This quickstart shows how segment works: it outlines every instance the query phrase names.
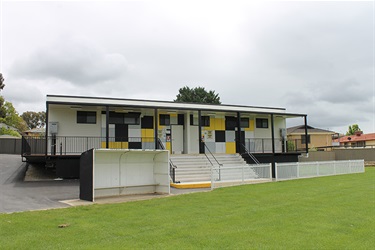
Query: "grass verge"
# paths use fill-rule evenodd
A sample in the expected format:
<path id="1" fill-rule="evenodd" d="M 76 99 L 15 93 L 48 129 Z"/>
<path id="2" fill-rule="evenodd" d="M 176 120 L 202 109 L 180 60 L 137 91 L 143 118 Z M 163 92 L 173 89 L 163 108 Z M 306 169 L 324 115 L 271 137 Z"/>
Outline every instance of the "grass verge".
<path id="1" fill-rule="evenodd" d="M 366 168 L 366 173 L 335 176 L 223 188 L 210 192 L 190 194 L 157 199 L 119 204 L 85 206 L 62 209 L 6 214 L 0 214 L 0 236 L 2 249 L 80 249 L 149 248 L 158 249 L 181 248 L 185 249 L 208 248 L 230 248 L 243 249 L 254 248 L 277 249 L 373 249 L 375 242 L 375 168 Z"/>

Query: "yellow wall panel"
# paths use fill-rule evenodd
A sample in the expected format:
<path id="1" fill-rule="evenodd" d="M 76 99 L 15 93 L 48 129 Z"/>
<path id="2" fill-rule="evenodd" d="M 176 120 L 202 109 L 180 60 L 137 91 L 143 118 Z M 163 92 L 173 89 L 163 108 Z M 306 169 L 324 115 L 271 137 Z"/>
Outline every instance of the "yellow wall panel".
<path id="1" fill-rule="evenodd" d="M 109 148 L 112 149 L 128 149 L 128 142 L 109 142 Z M 101 142 L 101 148 L 106 148 L 106 142 Z"/>
<path id="2" fill-rule="evenodd" d="M 154 138 L 154 130 L 152 129 L 141 129 L 141 134 L 142 138 Z"/>
<path id="3" fill-rule="evenodd" d="M 225 130 L 225 119 L 223 118 L 214 118 L 214 124 L 215 130 Z"/>
<path id="4" fill-rule="evenodd" d="M 254 131 L 255 126 L 254 125 L 254 120 L 251 120 L 249 121 L 250 125 L 250 131 Z"/>
<path id="5" fill-rule="evenodd" d="M 242 128 L 242 130 L 247 131 L 254 131 L 254 120 L 249 120 L 249 128 Z"/>
<path id="6" fill-rule="evenodd" d="M 109 142 L 109 148 L 114 149 L 128 149 L 128 142 Z"/>
<path id="7" fill-rule="evenodd" d="M 226 154 L 235 154 L 236 152 L 236 143 L 234 142 L 226 142 Z"/>

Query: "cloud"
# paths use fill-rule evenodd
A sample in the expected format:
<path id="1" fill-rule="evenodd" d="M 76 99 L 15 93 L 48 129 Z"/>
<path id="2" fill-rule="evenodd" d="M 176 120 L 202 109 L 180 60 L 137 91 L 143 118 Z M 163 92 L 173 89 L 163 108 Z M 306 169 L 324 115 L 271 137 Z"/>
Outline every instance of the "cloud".
<path id="1" fill-rule="evenodd" d="M 299 91 L 295 90 L 290 91 L 285 94 L 284 97 L 289 105 L 296 105 L 307 106 L 311 104 L 321 102 L 331 104 L 335 104 L 360 105 L 371 102 L 373 93 L 369 90 L 367 85 L 359 83 L 356 79 L 348 79 L 340 81 L 339 80 L 330 82 L 319 82 L 313 83 L 307 86 L 300 89 Z"/>
<path id="2" fill-rule="evenodd" d="M 324 101 L 331 103 L 344 103 L 348 104 L 368 102 L 371 101 L 372 95 L 371 91 L 365 87 L 367 86 L 363 84 L 354 79 L 346 79 L 348 80 L 323 83 L 319 84 L 320 87 L 316 89 L 313 93 L 314 93 L 317 100 Z"/>
<path id="3" fill-rule="evenodd" d="M 116 53 L 108 53 L 87 39 L 78 37 L 71 37 L 67 39 L 60 39 L 42 48 L 38 48 L 28 56 L 21 58 L 14 62 L 10 69 L 10 74 L 18 78 L 29 79 L 45 79 L 52 78 L 67 81 L 79 85 L 88 85 L 118 79 L 124 75 L 131 68 L 123 55 Z"/>

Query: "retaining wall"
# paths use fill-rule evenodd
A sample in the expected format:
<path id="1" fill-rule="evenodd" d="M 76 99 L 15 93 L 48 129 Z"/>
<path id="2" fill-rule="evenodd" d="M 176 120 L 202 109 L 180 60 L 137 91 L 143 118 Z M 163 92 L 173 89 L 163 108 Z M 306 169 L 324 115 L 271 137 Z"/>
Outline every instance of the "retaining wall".
<path id="1" fill-rule="evenodd" d="M 308 158 L 304 157 L 299 157 L 299 162 L 325 161 L 332 161 L 337 160 L 335 161 L 350 160 L 362 160 L 362 159 L 366 162 L 375 162 L 375 148 L 352 148 L 348 149 L 335 149 L 332 151 L 317 151 L 309 152 L 309 156 Z"/>

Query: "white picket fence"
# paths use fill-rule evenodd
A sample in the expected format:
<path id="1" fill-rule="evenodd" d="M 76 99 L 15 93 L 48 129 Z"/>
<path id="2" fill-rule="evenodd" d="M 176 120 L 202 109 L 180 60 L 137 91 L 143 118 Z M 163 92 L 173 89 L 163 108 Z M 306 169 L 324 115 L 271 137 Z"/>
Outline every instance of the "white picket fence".
<path id="1" fill-rule="evenodd" d="M 351 160 L 347 161 L 336 161 L 314 162 L 305 162 L 301 163 L 297 162 L 287 163 L 275 163 L 276 181 L 302 178 L 307 178 L 321 176 L 338 175 L 343 174 L 360 173 L 364 173 L 364 160 Z"/>
<path id="2" fill-rule="evenodd" d="M 211 189 L 219 187 L 240 185 L 254 183 L 264 182 L 268 181 L 272 181 L 272 165 L 270 162 L 269 164 L 249 165 L 250 164 L 245 165 L 235 166 L 219 166 L 211 168 Z"/>

